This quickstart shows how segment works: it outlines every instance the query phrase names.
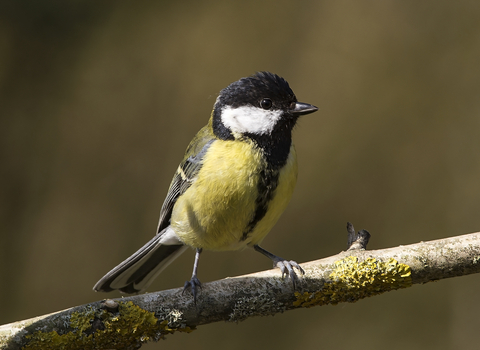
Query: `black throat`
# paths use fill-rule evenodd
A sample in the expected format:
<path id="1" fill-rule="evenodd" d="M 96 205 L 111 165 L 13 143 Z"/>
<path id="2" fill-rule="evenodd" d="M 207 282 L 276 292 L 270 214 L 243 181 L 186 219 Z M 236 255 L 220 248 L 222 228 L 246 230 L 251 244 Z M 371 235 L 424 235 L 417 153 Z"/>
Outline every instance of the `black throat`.
<path id="1" fill-rule="evenodd" d="M 251 133 L 244 134 L 243 137 L 250 139 L 261 149 L 270 170 L 278 170 L 283 167 L 286 163 L 289 155 L 292 142 L 292 130 L 297 120 L 293 118 L 277 124 L 271 134 L 264 134 L 260 135 Z"/>

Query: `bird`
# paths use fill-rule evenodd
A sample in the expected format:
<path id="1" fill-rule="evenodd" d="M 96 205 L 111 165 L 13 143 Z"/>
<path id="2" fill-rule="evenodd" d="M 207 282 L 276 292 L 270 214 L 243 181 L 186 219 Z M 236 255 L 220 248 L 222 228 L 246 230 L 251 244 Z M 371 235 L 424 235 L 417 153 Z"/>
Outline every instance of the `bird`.
<path id="1" fill-rule="evenodd" d="M 259 245 L 278 220 L 290 201 L 297 179 L 297 160 L 295 148 L 292 141 L 292 132 L 300 116 L 309 114 L 319 110 L 316 106 L 298 101 L 287 81 L 278 75 L 265 71 L 261 71 L 232 83 L 220 91 L 213 108 L 208 124 L 199 131 L 187 147 L 184 157 L 176 171 L 161 209 L 159 221 L 155 236 L 132 255 L 110 271 L 94 285 L 94 291 L 109 292 L 115 290 L 129 294 L 143 292 L 169 264 L 190 246 L 196 250 L 192 278 L 185 283 L 183 291 L 189 290 L 195 303 L 201 283 L 197 276 L 200 255 L 203 250 L 214 251 L 231 251 L 250 247 L 272 260 L 274 266 L 280 269 L 283 278 L 288 274 L 295 289 L 299 279 L 295 270 L 305 273 L 298 263 L 284 259 L 269 252 Z"/>

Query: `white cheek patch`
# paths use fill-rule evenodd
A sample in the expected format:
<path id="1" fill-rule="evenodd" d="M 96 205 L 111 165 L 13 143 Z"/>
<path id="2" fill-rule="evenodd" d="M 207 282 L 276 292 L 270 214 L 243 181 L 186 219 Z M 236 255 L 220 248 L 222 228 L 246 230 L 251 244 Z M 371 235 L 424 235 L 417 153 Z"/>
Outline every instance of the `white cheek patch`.
<path id="1" fill-rule="evenodd" d="M 242 133 L 267 134 L 271 132 L 281 117 L 283 111 L 279 110 L 265 110 L 261 108 L 252 106 L 244 106 L 236 108 L 229 107 L 227 106 L 222 109 L 221 117 L 223 124 L 233 132 Z"/>

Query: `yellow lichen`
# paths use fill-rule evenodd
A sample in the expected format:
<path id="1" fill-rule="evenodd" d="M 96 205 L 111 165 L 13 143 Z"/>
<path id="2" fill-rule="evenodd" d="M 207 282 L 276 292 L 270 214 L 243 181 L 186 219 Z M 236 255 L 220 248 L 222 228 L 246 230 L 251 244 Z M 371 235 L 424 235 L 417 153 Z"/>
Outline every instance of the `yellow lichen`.
<path id="1" fill-rule="evenodd" d="M 95 314 L 92 309 L 90 309 L 82 313 L 76 312 L 72 313 L 72 314 L 70 318 L 70 327 L 76 329 L 77 331 L 78 332 L 83 333 L 92 326 L 92 321 L 94 320 Z"/>
<path id="2" fill-rule="evenodd" d="M 411 271 L 408 265 L 398 263 L 395 259 L 390 259 L 385 262 L 372 258 L 367 259 L 359 264 L 357 257 L 350 256 L 335 262 L 335 266 L 329 277 L 331 281 L 324 284 L 321 290 L 315 292 L 295 293 L 296 300 L 293 305 L 299 307 L 309 307 L 319 305 L 332 304 L 336 304 L 340 302 L 354 302 L 363 298 L 393 290 L 408 287 L 412 285 L 411 276 Z"/>
<path id="3" fill-rule="evenodd" d="M 191 328 L 185 326 L 181 328 L 169 328 L 167 319 L 159 323 L 154 313 L 143 309 L 129 301 L 130 302 L 119 302 L 118 312 L 111 313 L 103 309 L 96 309 L 90 308 L 81 312 L 74 312 L 70 317 L 69 331 L 60 335 L 56 331 L 46 332 L 39 331 L 27 336 L 30 340 L 24 349 L 35 350 L 62 349 L 83 349 L 87 350 L 94 349 L 137 349 L 140 344 L 152 339 L 157 340 L 176 331 L 191 332 Z M 95 323 L 95 330 L 91 328 Z"/>

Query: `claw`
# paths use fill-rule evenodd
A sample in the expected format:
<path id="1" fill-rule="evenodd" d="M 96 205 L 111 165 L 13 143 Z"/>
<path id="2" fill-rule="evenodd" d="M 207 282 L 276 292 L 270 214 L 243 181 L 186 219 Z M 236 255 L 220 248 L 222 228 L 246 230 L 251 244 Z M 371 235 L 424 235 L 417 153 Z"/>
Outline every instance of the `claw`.
<path id="1" fill-rule="evenodd" d="M 295 290 L 299 279 L 294 269 L 295 267 L 302 275 L 306 273 L 305 272 L 299 265 L 299 264 L 294 261 L 288 261 L 281 258 L 274 260 L 274 267 L 278 267 L 282 273 L 282 278 L 286 277 L 285 276 L 285 275 L 289 275 L 292 282 L 293 287 Z"/>
<path id="2" fill-rule="evenodd" d="M 201 289 L 202 285 L 198 278 L 196 276 L 192 276 L 191 280 L 185 282 L 184 287 L 182 292 L 182 296 L 184 294 L 186 290 L 190 289 L 190 291 L 194 299 L 194 304 L 196 304 L 197 292 L 197 287 Z"/>
<path id="3" fill-rule="evenodd" d="M 276 263 L 274 262 L 273 266 L 279 268 L 282 274 L 282 279 L 286 276 L 284 275 L 290 273 L 288 272 L 290 271 L 286 270 L 286 266 L 284 262 L 282 261 L 277 261 Z"/>
<path id="4" fill-rule="evenodd" d="M 259 252 L 271 259 L 273 262 L 273 266 L 279 268 L 282 274 L 283 279 L 285 275 L 289 275 L 293 285 L 294 290 L 295 289 L 298 281 L 298 277 L 294 269 L 295 267 L 302 275 L 306 273 L 300 266 L 299 264 L 294 261 L 288 261 L 269 252 L 257 245 L 254 245 L 254 249 Z"/>

